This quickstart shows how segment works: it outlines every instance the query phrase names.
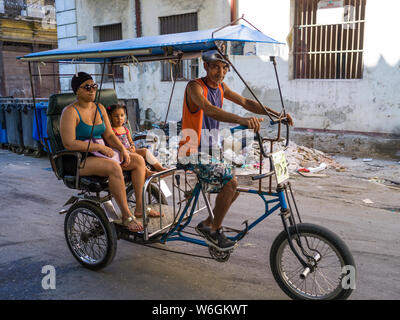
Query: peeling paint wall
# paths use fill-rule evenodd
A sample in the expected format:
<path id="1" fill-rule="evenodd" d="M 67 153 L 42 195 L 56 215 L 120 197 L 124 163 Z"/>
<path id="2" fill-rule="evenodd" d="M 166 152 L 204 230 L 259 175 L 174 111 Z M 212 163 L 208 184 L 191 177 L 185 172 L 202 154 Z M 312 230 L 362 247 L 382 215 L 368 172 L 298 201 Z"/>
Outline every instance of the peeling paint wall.
<path id="1" fill-rule="evenodd" d="M 222 26 L 230 22 L 230 0 L 205 0 L 201 1 L 191 0 L 141 0 L 141 14 L 142 36 L 159 35 L 159 17 L 198 12 L 198 30 Z M 116 84 L 117 95 L 121 99 L 138 98 L 141 112 L 140 118 L 144 121 L 147 108 L 151 108 L 156 120 L 164 120 L 167 109 L 172 87 L 172 82 L 161 81 L 161 66 L 160 62 L 141 64 L 137 66 L 124 67 L 124 82 Z M 122 23 L 122 33 L 124 39 L 136 37 L 135 0 L 120 0 L 116 1 L 98 0 L 90 0 L 82 1 L 76 0 L 77 22 L 77 40 L 74 41 L 80 44 L 98 41 L 93 27 L 117 23 Z M 177 81 L 169 115 L 169 120 L 179 120 L 181 116 L 182 100 L 184 90 L 187 82 Z M 99 73 L 101 70 L 99 66 L 78 65 L 76 70 L 92 73 Z M 63 72 L 75 73 L 75 67 L 65 66 Z M 62 87 L 64 91 L 70 90 L 68 78 Z M 102 86 L 108 88 L 112 88 L 112 83 L 107 83 Z"/>
<path id="2" fill-rule="evenodd" d="M 198 18 L 198 30 L 209 29 L 227 24 L 230 20 L 230 0 L 205 0 L 201 1 L 191 0 L 146 0 L 141 2 L 142 36 L 151 36 L 159 34 L 159 17 L 197 12 Z M 132 82 L 127 77 L 127 71 L 125 74 L 125 85 L 118 87 L 118 95 L 122 97 L 128 97 L 133 96 L 139 98 L 139 105 L 141 112 L 141 119 L 145 119 L 145 112 L 149 107 L 154 111 L 155 119 L 159 121 L 164 121 L 166 114 L 173 84 L 172 82 L 161 81 L 161 65 L 159 61 L 152 63 L 145 63 L 137 67 L 132 67 L 131 72 Z M 177 121 L 181 119 L 183 94 L 187 83 L 186 81 L 177 81 L 171 104 L 168 120 L 173 120 Z M 203 70 L 199 71 L 204 74 Z"/>
<path id="3" fill-rule="evenodd" d="M 400 63 L 400 45 L 394 34 L 400 27 L 400 21 L 397 17 L 400 7 L 399 0 L 387 0 L 383 1 L 367 0 L 364 48 L 364 66 L 363 79 L 353 80 L 290 80 L 291 66 L 287 46 L 276 60 L 285 104 L 287 109 L 294 117 L 296 127 L 321 129 L 400 134 Z M 197 12 L 199 29 L 207 29 L 224 25 L 230 21 L 230 0 L 141 0 L 142 36 L 159 35 L 158 17 L 186 13 Z M 138 98 L 143 120 L 145 110 L 151 108 L 158 120 L 164 120 L 173 82 L 162 82 L 160 63 L 147 63 L 134 67 L 124 67 L 124 83 L 117 83 L 117 92 L 120 99 Z M 94 26 L 122 22 L 123 38 L 136 37 L 135 24 L 135 0 L 108 1 L 104 0 L 76 0 L 77 33 L 74 41 L 80 43 L 95 42 Z M 266 34 L 280 41 L 285 41 L 291 27 L 294 0 L 275 1 L 271 0 L 241 0 L 239 4 L 239 16 L 243 15 Z M 273 67 L 267 57 L 254 57 L 232 56 L 232 61 L 259 97 L 261 101 L 279 111 L 280 103 Z M 182 101 L 186 82 L 177 82 L 168 120 L 179 120 L 181 116 Z M 247 97 L 252 97 L 238 77 L 232 71 L 227 74 L 226 83 L 235 91 Z M 225 110 L 245 115 L 246 111 L 225 100 Z M 79 70 L 90 72 L 97 71 L 91 66 L 78 66 Z M 200 62 L 200 76 L 205 74 Z M 109 82 L 105 87 L 113 87 Z M 59 4 L 67 1 L 57 0 Z M 63 90 L 70 90 L 64 86 Z"/>
<path id="4" fill-rule="evenodd" d="M 277 63 L 285 104 L 289 112 L 293 114 L 296 127 L 383 133 L 400 135 L 400 46 L 397 40 L 393 37 L 393 33 L 400 28 L 400 22 L 396 15 L 400 9 L 400 1 L 392 0 L 383 1 L 373 0 L 368 0 L 366 10 L 366 22 L 364 44 L 364 66 L 363 79 L 351 80 L 307 80 L 301 79 L 289 80 L 292 72 L 290 67 L 288 49 L 277 59 Z M 284 42 L 291 28 L 291 14 L 293 14 L 293 0 L 280 1 L 248 0 L 239 2 L 239 15 L 244 14 L 247 19 L 253 23 L 264 33 Z M 271 82 L 273 66 L 270 62 L 257 57 L 245 58 L 237 57 L 238 69 L 243 71 L 243 76 L 248 79 L 255 91 L 259 92 L 261 101 L 276 109 L 280 107 L 279 97 L 276 84 Z M 233 88 L 239 92 L 249 95 L 237 78 L 231 80 Z"/>

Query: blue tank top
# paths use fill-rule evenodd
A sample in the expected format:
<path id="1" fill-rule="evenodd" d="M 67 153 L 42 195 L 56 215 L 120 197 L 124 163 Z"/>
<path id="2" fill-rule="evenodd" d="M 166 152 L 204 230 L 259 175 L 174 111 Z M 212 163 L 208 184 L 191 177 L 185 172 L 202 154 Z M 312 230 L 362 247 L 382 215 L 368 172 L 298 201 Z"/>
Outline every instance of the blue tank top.
<path id="1" fill-rule="evenodd" d="M 207 116 L 204 112 L 203 114 L 202 129 L 201 134 L 201 138 L 199 147 L 199 151 L 203 147 L 209 148 L 213 148 L 217 149 L 221 147 L 219 143 L 220 138 L 219 133 L 220 122 L 219 121 Z M 223 101 L 222 97 L 223 93 L 220 88 L 213 88 L 207 85 L 207 84 L 203 77 L 201 80 L 207 88 L 207 99 L 210 103 L 219 108 L 222 108 Z M 221 85 L 222 91 L 225 88 Z"/>
<path id="2" fill-rule="evenodd" d="M 77 112 L 80 120 L 76 128 L 76 139 L 79 140 L 83 141 L 89 139 L 91 135 L 93 125 L 89 125 L 85 123 L 84 123 L 78 110 L 75 106 L 73 106 Z M 98 125 L 94 125 L 93 132 L 93 138 L 97 139 L 101 139 L 104 132 L 106 128 L 104 122 L 100 109 L 97 105 L 97 109 L 101 117 L 102 121 L 102 123 Z"/>

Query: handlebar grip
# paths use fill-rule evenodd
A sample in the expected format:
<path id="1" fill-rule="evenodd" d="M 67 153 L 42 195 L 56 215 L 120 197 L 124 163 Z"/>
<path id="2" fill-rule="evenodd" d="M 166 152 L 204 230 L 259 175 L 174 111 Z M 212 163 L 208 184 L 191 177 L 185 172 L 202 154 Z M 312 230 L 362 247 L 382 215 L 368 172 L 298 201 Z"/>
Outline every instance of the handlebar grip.
<path id="1" fill-rule="evenodd" d="M 283 124 L 287 124 L 287 117 L 283 117 L 285 118 L 279 118 L 275 120 L 270 120 L 270 124 L 273 125 L 278 124 L 276 123 L 282 122 Z"/>

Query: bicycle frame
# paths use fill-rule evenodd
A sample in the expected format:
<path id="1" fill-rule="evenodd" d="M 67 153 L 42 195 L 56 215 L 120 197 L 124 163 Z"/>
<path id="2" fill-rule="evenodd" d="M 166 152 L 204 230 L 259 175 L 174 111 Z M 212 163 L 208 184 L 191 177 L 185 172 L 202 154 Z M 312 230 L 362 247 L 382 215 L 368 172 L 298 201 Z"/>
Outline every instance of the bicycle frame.
<path id="1" fill-rule="evenodd" d="M 170 232 L 166 234 L 161 238 L 160 242 L 177 241 L 184 241 L 193 243 L 198 244 L 204 246 L 209 246 L 205 241 L 182 235 L 182 232 L 184 229 L 191 221 L 195 207 L 199 198 L 201 191 L 201 184 L 198 182 L 195 187 L 192 197 L 188 201 L 188 202 L 179 219 L 177 224 Z M 237 191 L 252 194 L 257 194 L 261 197 L 264 202 L 265 206 L 265 212 L 243 230 L 233 237 L 227 237 L 234 241 L 240 241 L 248 232 L 278 209 L 287 209 L 287 207 L 283 191 L 276 193 L 263 192 L 260 194 L 258 190 L 244 189 L 239 189 Z M 193 199 L 194 201 L 188 221 L 183 225 L 181 225 L 182 220 L 188 211 L 190 206 Z M 270 204 L 276 203 L 280 202 L 270 209 L 268 208 Z M 264 196 L 271 196 L 276 199 L 268 200 Z"/>
<path id="2" fill-rule="evenodd" d="M 293 245 L 293 240 L 290 234 L 288 224 L 286 220 L 289 220 L 289 225 L 296 228 L 296 223 L 292 213 L 290 202 L 288 200 L 287 185 L 291 193 L 290 182 L 277 185 L 277 191 L 273 192 L 251 189 L 237 188 L 238 192 L 258 195 L 263 200 L 265 207 L 264 213 L 249 224 L 246 222 L 246 227 L 241 231 L 230 229 L 238 233 L 234 236 L 228 236 L 229 239 L 239 242 L 247 233 L 268 217 L 279 209 L 283 225 L 288 235 L 289 245 L 293 252 L 305 268 L 313 268 L 312 264 L 306 262 L 299 254 Z M 185 229 L 191 222 L 201 193 L 206 203 L 206 207 L 211 217 L 213 217 L 212 209 L 209 201 L 198 180 L 190 196 L 186 201 L 186 204 L 182 212 L 174 216 L 176 223 L 171 225 L 169 231 L 163 234 L 159 240 L 159 242 L 164 244 L 170 241 L 181 241 L 203 246 L 207 248 L 208 244 L 204 240 L 184 235 Z M 144 188 L 144 190 L 151 185 L 152 180 L 157 178 L 160 180 L 161 175 L 166 173 L 162 172 L 154 175 L 147 179 Z M 305 253 L 301 241 L 296 239 L 304 255 L 313 261 L 313 257 Z M 149 237 L 146 227 L 145 232 L 144 241 L 150 241 Z M 145 191 L 143 192 L 143 203 L 146 209 Z M 175 168 L 167 170 L 175 174 Z M 142 221 L 145 226 L 146 219 L 145 214 Z M 177 187 L 173 181 L 173 191 Z M 157 234 L 157 231 L 150 236 Z M 174 213 L 175 211 L 175 201 L 174 203 Z M 272 197 L 268 200 L 266 197 Z M 187 220 L 184 222 L 185 216 Z M 168 226 L 161 230 L 165 230 Z"/>

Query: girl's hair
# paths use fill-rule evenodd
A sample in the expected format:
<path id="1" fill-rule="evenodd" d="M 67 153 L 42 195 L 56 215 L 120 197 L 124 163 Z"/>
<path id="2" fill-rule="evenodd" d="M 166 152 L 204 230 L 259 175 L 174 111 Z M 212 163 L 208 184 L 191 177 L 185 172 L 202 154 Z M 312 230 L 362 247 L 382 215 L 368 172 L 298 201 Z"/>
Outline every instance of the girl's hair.
<path id="1" fill-rule="evenodd" d="M 125 105 L 118 104 L 114 104 L 108 107 L 107 108 L 107 112 L 110 118 L 112 114 L 115 110 L 120 109 L 124 109 L 125 113 L 126 114 L 127 114 L 127 110 Z"/>

